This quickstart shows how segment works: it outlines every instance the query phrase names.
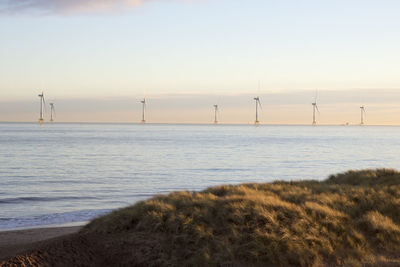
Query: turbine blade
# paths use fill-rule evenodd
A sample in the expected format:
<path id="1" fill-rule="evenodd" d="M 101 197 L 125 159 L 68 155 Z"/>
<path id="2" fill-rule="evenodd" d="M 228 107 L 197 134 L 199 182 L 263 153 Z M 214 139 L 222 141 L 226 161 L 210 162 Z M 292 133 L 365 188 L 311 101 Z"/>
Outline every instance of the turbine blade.
<path id="1" fill-rule="evenodd" d="M 260 108 L 262 111 L 262 108 L 260 100 L 257 101 Z"/>
<path id="2" fill-rule="evenodd" d="M 317 105 L 315 105 L 316 109 L 318 113 L 319 115 L 320 113 L 320 112 Z"/>

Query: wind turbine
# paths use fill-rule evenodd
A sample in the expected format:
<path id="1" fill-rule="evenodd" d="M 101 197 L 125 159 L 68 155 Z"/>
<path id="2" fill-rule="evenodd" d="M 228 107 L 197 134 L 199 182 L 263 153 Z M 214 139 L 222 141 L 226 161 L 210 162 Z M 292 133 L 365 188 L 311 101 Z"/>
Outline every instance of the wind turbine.
<path id="1" fill-rule="evenodd" d="M 361 114 L 361 118 L 360 125 L 364 125 L 364 118 L 366 114 L 365 109 L 365 107 L 363 106 L 360 107 Z"/>
<path id="2" fill-rule="evenodd" d="M 144 97 L 143 100 L 139 101 L 142 103 L 142 118 L 141 122 L 143 125 L 146 121 L 145 118 L 145 114 L 146 100 Z"/>
<path id="3" fill-rule="evenodd" d="M 258 108 L 259 106 L 261 110 L 262 108 L 260 101 L 259 96 L 255 97 L 254 99 L 256 102 L 256 115 L 254 124 L 257 125 L 259 124 L 258 115 Z"/>
<path id="4" fill-rule="evenodd" d="M 313 110 L 313 120 L 312 125 L 315 126 L 317 122 L 316 121 L 316 110 L 319 114 L 319 110 L 317 104 L 317 92 L 315 98 L 315 99 L 313 103 L 312 102 Z"/>
<path id="5" fill-rule="evenodd" d="M 55 112 L 54 103 L 50 103 L 51 111 L 51 115 L 50 122 L 54 122 L 53 116 L 53 112 L 55 117 Z"/>
<path id="6" fill-rule="evenodd" d="M 42 93 L 37 96 L 40 97 L 40 111 L 39 124 L 42 124 L 44 121 L 44 113 L 45 103 L 44 94 L 42 90 Z"/>
<path id="7" fill-rule="evenodd" d="M 214 105 L 214 124 L 217 124 L 218 123 L 217 116 L 218 109 L 218 105 L 216 105 L 218 104 Z"/>

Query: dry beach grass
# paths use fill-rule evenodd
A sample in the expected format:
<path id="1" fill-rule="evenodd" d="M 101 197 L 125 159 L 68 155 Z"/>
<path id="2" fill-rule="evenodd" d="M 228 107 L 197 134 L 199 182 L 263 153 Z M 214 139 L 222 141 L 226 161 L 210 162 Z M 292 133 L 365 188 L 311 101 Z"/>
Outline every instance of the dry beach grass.
<path id="1" fill-rule="evenodd" d="M 69 236 L 65 239 L 57 239 L 2 263 L 3 266 L 20 266 L 29 259 L 31 263 L 46 266 L 68 266 L 72 263 L 84 266 L 205 266 L 334 266 L 338 265 L 351 266 L 400 266 L 400 175 L 396 170 L 380 169 L 375 170 L 352 171 L 332 176 L 324 181 L 275 182 L 262 184 L 245 184 L 234 186 L 227 185 L 210 188 L 200 192 L 175 192 L 165 196 L 160 195 L 128 207 L 117 210 L 108 215 L 93 220 L 77 234 Z"/>

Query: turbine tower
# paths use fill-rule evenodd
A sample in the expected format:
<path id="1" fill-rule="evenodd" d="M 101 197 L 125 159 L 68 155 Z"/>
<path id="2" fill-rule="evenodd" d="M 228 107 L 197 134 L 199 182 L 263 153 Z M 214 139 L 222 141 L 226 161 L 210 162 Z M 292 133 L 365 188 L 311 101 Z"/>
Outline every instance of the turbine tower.
<path id="1" fill-rule="evenodd" d="M 317 104 L 317 94 L 316 94 L 314 102 L 312 103 L 313 109 L 313 120 L 312 125 L 315 126 L 317 122 L 316 121 L 316 110 L 319 114 L 319 110 Z"/>
<path id="2" fill-rule="evenodd" d="M 42 93 L 37 96 L 40 97 L 40 111 L 39 124 L 42 124 L 44 121 L 44 113 L 45 103 L 44 94 L 42 90 Z"/>
<path id="3" fill-rule="evenodd" d="M 142 104 L 142 118 L 141 122 L 143 125 L 146 121 L 145 118 L 145 114 L 146 100 L 144 97 L 142 101 L 140 101 Z"/>
<path id="4" fill-rule="evenodd" d="M 217 116 L 218 109 L 218 105 L 216 105 L 218 104 L 214 105 L 214 124 L 217 124 L 218 123 Z"/>
<path id="5" fill-rule="evenodd" d="M 259 96 L 258 96 L 253 99 L 257 102 L 255 103 L 256 107 L 256 115 L 254 124 L 257 125 L 259 124 L 258 115 L 258 108 L 259 106 L 261 110 L 262 109 L 260 101 Z"/>
<path id="6" fill-rule="evenodd" d="M 363 106 L 360 107 L 361 114 L 361 118 L 360 125 L 364 125 L 364 116 L 366 115 L 365 111 L 365 107 Z"/>
<path id="7" fill-rule="evenodd" d="M 55 116 L 55 112 L 54 103 L 50 103 L 51 111 L 51 115 L 50 122 L 54 122 L 53 116 L 53 112 Z"/>

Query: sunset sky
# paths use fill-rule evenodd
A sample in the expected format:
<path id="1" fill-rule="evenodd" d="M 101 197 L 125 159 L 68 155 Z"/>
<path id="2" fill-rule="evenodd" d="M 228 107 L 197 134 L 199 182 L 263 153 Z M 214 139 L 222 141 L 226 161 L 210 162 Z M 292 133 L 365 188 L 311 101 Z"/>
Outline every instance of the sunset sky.
<path id="1" fill-rule="evenodd" d="M 36 121 L 38 117 L 39 93 L 43 89 L 48 100 L 55 103 L 58 121 L 135 122 L 140 120 L 140 98 L 148 98 L 148 122 L 161 122 L 206 123 L 212 121 L 213 104 L 220 104 L 220 121 L 230 123 L 250 123 L 254 121 L 254 96 L 260 95 L 263 107 L 261 123 L 285 123 L 311 124 L 312 101 L 318 88 L 318 102 L 321 113 L 317 120 L 322 124 L 359 123 L 360 105 L 366 105 L 368 124 L 400 124 L 400 34 L 399 1 L 339 0 L 332 1 L 310 0 L 301 1 L 295 0 L 113 0 L 24 0 L 14 1 L 0 0 L 0 121 Z"/>

